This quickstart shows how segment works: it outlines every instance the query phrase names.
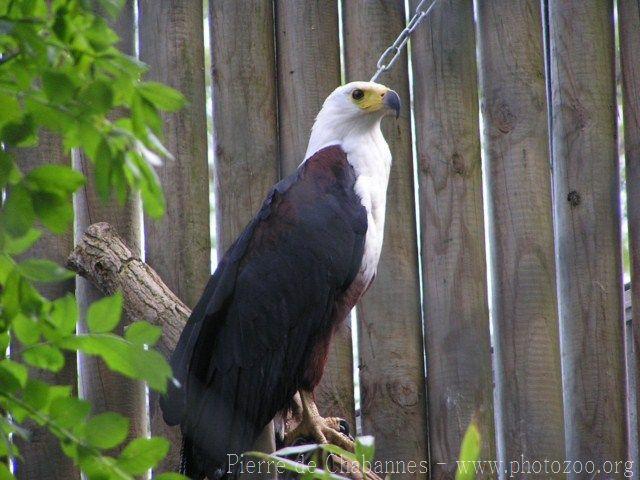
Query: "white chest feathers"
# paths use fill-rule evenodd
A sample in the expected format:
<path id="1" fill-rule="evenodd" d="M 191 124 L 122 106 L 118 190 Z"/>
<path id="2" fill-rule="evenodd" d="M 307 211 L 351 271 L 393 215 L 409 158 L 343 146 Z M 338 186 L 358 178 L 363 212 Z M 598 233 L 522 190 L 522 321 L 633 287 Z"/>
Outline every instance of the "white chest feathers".
<path id="1" fill-rule="evenodd" d="M 379 129 L 375 129 L 366 139 L 353 139 L 342 144 L 349 162 L 353 166 L 356 176 L 355 191 L 367 212 L 367 230 L 362 261 L 357 279 L 367 286 L 375 275 L 383 243 L 386 201 L 386 193 L 389 177 L 391 161 L 391 152 Z"/>

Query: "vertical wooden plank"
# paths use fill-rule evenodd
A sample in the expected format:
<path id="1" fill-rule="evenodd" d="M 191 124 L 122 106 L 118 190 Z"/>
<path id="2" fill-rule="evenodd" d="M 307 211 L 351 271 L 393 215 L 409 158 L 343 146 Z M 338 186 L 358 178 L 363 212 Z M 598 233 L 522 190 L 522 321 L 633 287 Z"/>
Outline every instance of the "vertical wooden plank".
<path id="1" fill-rule="evenodd" d="M 53 480 L 66 480 L 79 478 L 79 473 L 72 460 L 62 453 L 58 440 L 45 428 L 32 424 L 32 435 L 29 441 L 24 441 L 19 437 L 15 438 L 22 458 L 17 460 L 15 475 L 18 480 L 35 480 L 45 478 Z M 26 172 L 43 165 L 54 164 L 71 165 L 71 159 L 65 154 L 59 136 L 41 130 L 39 137 L 39 146 L 27 149 L 16 149 L 12 151 L 23 172 Z M 73 248 L 73 231 L 71 226 L 63 235 L 55 235 L 45 229 L 42 236 L 28 253 L 29 258 L 46 258 L 64 266 L 68 255 Z M 75 354 L 67 353 L 65 357 L 65 367 L 59 372 L 54 374 L 40 370 L 31 370 L 30 377 L 61 385 L 72 385 L 75 391 L 77 383 L 77 367 Z M 45 297 L 52 300 L 74 292 L 74 280 L 66 282 L 41 284 L 37 288 Z"/>
<path id="2" fill-rule="evenodd" d="M 132 436 L 144 436 L 148 434 L 147 404 L 144 383 L 135 382 L 109 370 L 103 362 L 93 357 L 79 355 L 79 394 L 92 403 L 94 412 L 114 411 L 130 418 Z M 103 221 L 110 223 L 134 251 L 139 254 L 140 250 L 141 211 L 138 197 L 134 195 L 130 202 L 121 208 L 115 200 L 105 204 L 99 198 L 94 184 L 93 169 L 89 160 L 80 152 L 73 152 L 73 166 L 87 177 L 87 185 L 75 195 L 75 224 L 76 241 L 80 238 L 90 224 Z M 119 48 L 127 54 L 134 55 L 134 4 L 132 0 L 128 0 L 113 27 L 120 37 Z M 102 297 L 101 293 L 85 279 L 77 276 L 76 285 L 76 294 L 82 318 L 90 304 Z M 121 334 L 129 319 L 124 318 L 116 330 Z M 86 324 L 82 320 L 77 329 L 82 332 L 86 331 Z"/>
<path id="3" fill-rule="evenodd" d="M 270 188 L 279 178 L 275 54 L 274 41 L 273 6 L 271 0 L 209 0 L 212 64 L 215 186 L 216 202 L 216 220 L 219 257 L 223 254 L 257 211 Z M 276 448 L 264 444 L 263 449 Z"/>
<path id="4" fill-rule="evenodd" d="M 283 177 L 295 170 L 304 158 L 311 128 L 325 99 L 340 83 L 340 59 L 338 5 L 336 0 L 312 0 L 305 2 L 293 0 L 276 0 L 276 32 L 278 64 L 278 97 L 280 152 Z"/>
<path id="5" fill-rule="evenodd" d="M 188 103 L 184 109 L 164 118 L 165 147 L 175 156 L 175 161 L 167 161 L 157 170 L 165 193 L 167 208 L 165 216 L 159 221 L 145 218 L 145 260 L 189 308 L 194 307 L 211 272 L 211 250 L 209 215 L 209 179 L 207 155 L 207 133 L 205 107 L 203 12 L 202 0 L 168 1 L 139 0 L 140 59 L 151 67 L 147 78 L 170 85 L 184 94 Z M 169 427 L 164 423 L 155 395 L 150 395 L 151 433 L 171 439 L 171 450 L 159 470 L 176 471 L 180 463 L 181 435 L 178 427 Z"/>
<path id="6" fill-rule="evenodd" d="M 500 381 L 498 387 L 506 461 L 521 460 L 521 456 L 532 461 L 562 461 L 565 457 L 562 386 L 554 252 L 553 226 L 543 40 L 540 2 L 532 0 L 514 2 L 507 0 L 490 0 L 479 4 L 478 16 L 482 96 L 485 127 L 483 137 L 486 150 L 490 217 L 488 221 L 492 251 L 491 268 L 497 367 Z M 561 473 L 548 478 L 565 478 Z"/>
<path id="7" fill-rule="evenodd" d="M 405 51 L 392 71 L 380 78 L 380 82 L 397 91 L 404 104 L 399 120 L 389 119 L 384 120 L 383 130 L 393 156 L 387 200 L 384 244 L 375 282 L 358 306 L 360 373 L 362 402 L 361 413 L 364 434 L 373 434 L 376 439 L 376 452 L 380 460 L 406 461 L 423 461 L 428 460 L 424 371 L 415 214 L 407 58 Z M 378 57 L 404 28 L 405 20 L 404 3 L 393 0 L 346 0 L 344 4 L 344 20 L 346 71 L 348 80 L 368 80 L 372 74 Z M 415 478 L 426 477 L 422 471 Z"/>
<path id="8" fill-rule="evenodd" d="M 272 5 L 271 0 L 210 0 L 213 101 L 216 220 L 219 246 L 218 251 L 221 256 L 258 210 L 271 186 L 276 183 L 279 177 L 275 56 Z"/>
<path id="9" fill-rule="evenodd" d="M 640 307 L 640 47 L 640 3 L 635 0 L 618 0 L 622 83 L 623 89 L 624 137 L 626 166 L 627 206 L 627 218 L 629 230 L 629 247 L 631 259 L 631 274 L 632 272 L 630 303 L 636 307 L 636 312 Z M 630 363 L 629 367 L 635 369 L 636 401 L 635 409 L 637 414 L 640 397 L 638 375 L 640 371 L 640 319 L 637 314 L 635 318 L 631 317 L 631 330 L 633 334 L 633 356 L 635 363 Z M 633 450 L 631 458 L 637 458 L 639 445 L 632 445 Z M 634 438 L 640 437 L 640 430 Z"/>
<path id="10" fill-rule="evenodd" d="M 426 354 L 428 369 L 429 446 L 433 479 L 454 478 L 461 441 L 468 425 L 475 418 L 482 437 L 482 459 L 496 459 L 493 410 L 493 384 L 487 290 L 477 76 L 473 0 L 445 0 L 435 6 L 431 15 L 412 37 L 412 53 L 420 209 Z"/>
<path id="11" fill-rule="evenodd" d="M 622 282 L 620 248 L 619 188 L 616 131 L 616 112 L 612 2 L 603 0 L 553 0 L 549 2 L 553 128 L 554 190 L 559 267 L 558 274 L 563 362 L 567 457 L 572 460 L 600 462 L 626 459 L 625 429 Z"/>
<path id="12" fill-rule="evenodd" d="M 311 128 L 324 100 L 340 83 L 340 59 L 338 9 L 338 2 L 317 0 L 305 2 L 293 0 L 276 0 L 276 32 L 278 64 L 278 104 L 280 159 L 281 175 L 285 176 L 293 172 L 304 158 Z M 338 416 L 348 421 L 355 432 L 355 420 L 352 341 L 350 324 L 346 321 L 333 341 L 329 358 L 322 381 L 315 392 L 320 412 L 325 416 Z"/>

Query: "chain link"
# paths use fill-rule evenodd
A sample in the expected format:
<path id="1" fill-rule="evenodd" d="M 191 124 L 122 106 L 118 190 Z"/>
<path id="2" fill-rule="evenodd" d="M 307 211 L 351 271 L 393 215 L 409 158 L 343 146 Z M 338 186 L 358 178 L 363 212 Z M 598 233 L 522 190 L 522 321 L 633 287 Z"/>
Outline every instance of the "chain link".
<path id="1" fill-rule="evenodd" d="M 394 42 L 385 50 L 376 63 L 377 69 L 370 81 L 375 82 L 382 73 L 387 71 L 393 66 L 407 42 L 410 36 L 420 23 L 428 15 L 432 8 L 437 2 L 437 0 L 421 0 L 416 9 L 414 14 L 403 31 L 398 36 Z"/>

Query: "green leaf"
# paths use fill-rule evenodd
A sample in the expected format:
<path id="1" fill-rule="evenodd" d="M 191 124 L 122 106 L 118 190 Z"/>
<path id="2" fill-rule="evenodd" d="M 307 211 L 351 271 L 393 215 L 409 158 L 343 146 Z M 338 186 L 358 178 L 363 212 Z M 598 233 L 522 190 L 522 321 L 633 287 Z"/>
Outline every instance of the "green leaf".
<path id="1" fill-rule="evenodd" d="M 113 91 L 111 86 L 106 81 L 100 80 L 96 80 L 85 87 L 81 92 L 78 99 L 88 111 L 94 114 L 104 114 L 110 111 L 113 105 Z"/>
<path id="2" fill-rule="evenodd" d="M 49 410 L 49 414 L 52 420 L 56 422 L 61 428 L 71 428 L 82 422 L 89 414 L 91 407 L 89 402 L 73 397 L 64 397 L 60 398 L 57 398 L 52 401 Z"/>
<path id="3" fill-rule="evenodd" d="M 13 268 L 7 276 L 4 286 L 4 291 L 0 297 L 2 316 L 5 319 L 11 319 L 21 311 L 27 316 L 32 315 L 39 316 L 44 302 L 44 299 L 32 285 L 18 272 L 17 268 Z"/>
<path id="4" fill-rule="evenodd" d="M 15 96 L 3 93 L 0 93 L 0 125 L 10 121 L 15 121 L 20 119 L 22 115 L 21 108 L 19 103 Z"/>
<path id="5" fill-rule="evenodd" d="M 139 168 L 140 189 L 145 211 L 151 218 L 159 218 L 164 214 L 165 208 L 165 198 L 158 178 L 155 172 L 148 163 L 141 158 L 139 154 L 132 154 L 128 156 L 132 161 L 132 166 Z"/>
<path id="6" fill-rule="evenodd" d="M 5 235 L 4 252 L 10 255 L 18 255 L 23 253 L 34 245 L 40 237 L 42 232 L 39 230 L 31 228 L 23 235 L 19 237 L 13 237 Z"/>
<path id="7" fill-rule="evenodd" d="M 46 228 L 55 233 L 61 234 L 65 232 L 70 225 L 73 219 L 73 208 L 71 199 L 59 194 L 39 191 L 32 193 L 33 205 L 36 214 Z"/>
<path id="8" fill-rule="evenodd" d="M 44 72 L 42 75 L 42 85 L 44 93 L 51 102 L 56 103 L 63 103 L 69 101 L 74 97 L 76 88 L 70 77 L 66 73 L 50 70 Z"/>
<path id="9" fill-rule="evenodd" d="M 15 480 L 15 478 L 5 463 L 0 463 L 0 480 Z"/>
<path id="10" fill-rule="evenodd" d="M 125 338 L 130 342 L 141 345 L 145 344 L 151 346 L 155 345 L 163 333 L 160 327 L 152 325 L 145 321 L 137 321 L 125 328 Z"/>
<path id="11" fill-rule="evenodd" d="M 7 122 L 0 131 L 0 140 L 11 146 L 24 146 L 33 145 L 35 138 L 35 126 L 32 117 L 29 115 L 25 115 L 21 120 L 17 121 Z"/>
<path id="12" fill-rule="evenodd" d="M 94 49 L 99 52 L 104 50 L 118 42 L 119 38 L 115 32 L 110 29 L 106 21 L 99 17 L 95 17 L 91 27 L 84 32 L 86 38 Z M 116 0 L 117 3 L 121 3 L 120 0 Z M 111 17 L 115 18 L 116 14 Z"/>
<path id="13" fill-rule="evenodd" d="M 74 273 L 49 260 L 41 259 L 28 259 L 17 265 L 21 274 L 31 281 L 46 282 L 56 282 L 66 280 L 74 277 Z"/>
<path id="14" fill-rule="evenodd" d="M 119 466 L 126 471 L 134 475 L 142 475 L 149 469 L 155 467 L 166 455 L 169 449 L 169 443 L 165 438 L 153 437 L 151 438 L 139 438 L 134 440 L 126 447 L 117 461 Z"/>
<path id="15" fill-rule="evenodd" d="M 40 340 L 40 334 L 37 323 L 30 318 L 19 312 L 12 320 L 12 331 L 20 342 L 22 344 L 26 346 L 32 345 L 36 343 Z"/>
<path id="16" fill-rule="evenodd" d="M 61 370 L 65 363 L 64 355 L 62 353 L 59 349 L 50 345 L 43 344 L 30 347 L 23 352 L 23 357 L 25 361 L 32 366 L 38 368 L 55 372 L 57 372 Z"/>
<path id="17" fill-rule="evenodd" d="M 50 392 L 51 390 L 48 384 L 36 379 L 30 378 L 26 385 L 23 398 L 26 403 L 33 408 L 39 411 L 44 410 L 48 405 L 50 401 Z"/>
<path id="18" fill-rule="evenodd" d="M 362 436 L 357 438 L 356 437 L 355 448 L 355 455 L 358 461 L 362 464 L 366 462 L 372 462 L 375 450 L 375 444 L 373 436 Z"/>
<path id="19" fill-rule="evenodd" d="M 87 422 L 85 433 L 88 443 L 93 446 L 102 449 L 108 449 L 116 447 L 126 439 L 129 429 L 129 420 L 121 415 L 112 412 L 108 412 L 93 417 Z"/>
<path id="20" fill-rule="evenodd" d="M 78 310 L 76 300 L 74 296 L 68 293 L 66 296 L 56 299 L 52 304 L 52 309 L 50 315 L 50 321 L 61 333 L 68 334 L 75 333 L 78 316 Z"/>
<path id="21" fill-rule="evenodd" d="M 161 136 L 162 132 L 162 119 L 159 110 L 155 105 L 138 93 L 137 92 L 132 95 L 131 108 L 131 127 L 133 131 L 140 139 L 144 140 L 147 136 L 148 131 L 150 130 Z"/>
<path id="22" fill-rule="evenodd" d="M 14 260 L 6 254 L 0 252 L 0 285 L 4 285 L 6 283 L 9 276 L 14 270 L 15 264 Z"/>
<path id="23" fill-rule="evenodd" d="M 160 83 L 154 82 L 144 82 L 138 85 L 137 90 L 141 95 L 152 103 L 158 108 L 165 111 L 174 111 L 178 110 L 184 106 L 186 101 L 183 95 L 176 90 Z"/>
<path id="24" fill-rule="evenodd" d="M 20 179 L 21 175 L 14 162 L 12 156 L 7 153 L 3 151 L 0 151 L 0 188 L 4 187 L 9 183 L 16 184 Z"/>
<path id="25" fill-rule="evenodd" d="M 355 454 L 345 450 L 335 445 L 329 444 L 322 444 L 317 446 L 325 452 L 335 454 L 340 456 L 346 459 L 352 460 L 352 461 L 356 462 L 360 460 L 362 465 L 363 458 L 362 457 L 362 452 L 359 458 L 356 454 Z"/>
<path id="26" fill-rule="evenodd" d="M 189 480 L 189 478 L 183 475 L 177 473 L 171 472 L 166 472 L 168 473 L 164 473 L 155 476 L 155 480 Z"/>
<path id="27" fill-rule="evenodd" d="M 0 351 L 5 352 L 7 349 L 9 345 L 11 338 L 8 332 L 9 331 L 0 333 Z"/>
<path id="28" fill-rule="evenodd" d="M 69 167 L 63 165 L 49 164 L 34 169 L 27 174 L 26 179 L 32 187 L 41 191 L 57 193 L 59 192 L 68 194 L 72 193 L 85 184 L 85 177 L 79 172 Z"/>
<path id="29" fill-rule="evenodd" d="M 26 234 L 34 223 L 35 217 L 34 209 L 31 197 L 29 193 L 22 183 L 12 188 L 9 192 L 8 197 L 4 206 L 4 211 L 2 217 L 2 221 L 8 233 L 15 237 L 20 237 Z"/>
<path id="30" fill-rule="evenodd" d="M 468 467 L 478 460 L 480 456 L 481 446 L 481 436 L 476 423 L 474 419 L 470 424 L 464 436 L 461 445 L 458 466 L 455 477 L 456 480 L 474 480 L 476 477 L 474 468 L 460 468 L 461 465 Z"/>
<path id="31" fill-rule="evenodd" d="M 90 480 L 120 480 L 124 478 L 121 474 L 115 475 L 112 467 L 104 462 L 111 462 L 115 463 L 115 460 L 110 457 L 102 455 L 99 456 L 92 453 L 88 452 L 81 448 L 74 448 L 71 446 L 64 452 L 72 457 L 79 457 L 78 463 L 85 477 Z M 128 479 L 133 480 L 133 478 Z"/>
<path id="32" fill-rule="evenodd" d="M 62 340 L 60 343 L 63 348 L 73 350 L 79 350 L 87 354 L 96 355 L 103 359 L 109 368 L 124 375 L 134 379 L 146 381 L 149 387 L 162 393 L 166 391 L 167 382 L 172 376 L 172 370 L 162 355 L 156 350 L 143 348 L 142 346 L 131 343 L 120 337 L 110 334 L 82 334 Z"/>
<path id="33" fill-rule="evenodd" d="M 12 360 L 8 359 L 3 359 L 5 360 L 0 361 L 0 368 L 12 376 L 17 382 L 20 387 L 24 387 L 26 384 L 28 376 L 28 372 L 27 368 L 23 365 Z"/>
<path id="34" fill-rule="evenodd" d="M 47 104 L 44 104 L 32 98 L 28 98 L 25 102 L 25 106 L 37 124 L 41 125 L 54 132 L 59 133 L 66 133 L 73 126 L 75 119 L 70 113 L 66 112 Z"/>
<path id="35" fill-rule="evenodd" d="M 145 349 L 136 345 L 136 348 L 132 350 L 131 362 L 135 370 L 135 377 L 146 381 L 151 389 L 164 393 L 166 392 L 167 384 L 173 374 L 171 368 L 164 357 L 157 350 L 149 349 Z"/>
<path id="36" fill-rule="evenodd" d="M 119 323 L 121 316 L 123 301 L 121 292 L 117 292 L 116 294 L 110 297 L 106 297 L 91 304 L 88 310 L 87 317 L 87 324 L 91 333 L 104 333 L 112 331 Z"/>

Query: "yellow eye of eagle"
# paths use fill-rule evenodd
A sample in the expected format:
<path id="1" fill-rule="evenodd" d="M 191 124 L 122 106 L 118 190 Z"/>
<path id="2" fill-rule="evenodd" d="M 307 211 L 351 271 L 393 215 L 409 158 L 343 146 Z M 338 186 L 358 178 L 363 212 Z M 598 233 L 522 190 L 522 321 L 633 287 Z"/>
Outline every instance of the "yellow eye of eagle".
<path id="1" fill-rule="evenodd" d="M 355 89 L 352 93 L 352 98 L 355 100 L 361 100 L 364 96 L 364 92 L 360 89 Z"/>

